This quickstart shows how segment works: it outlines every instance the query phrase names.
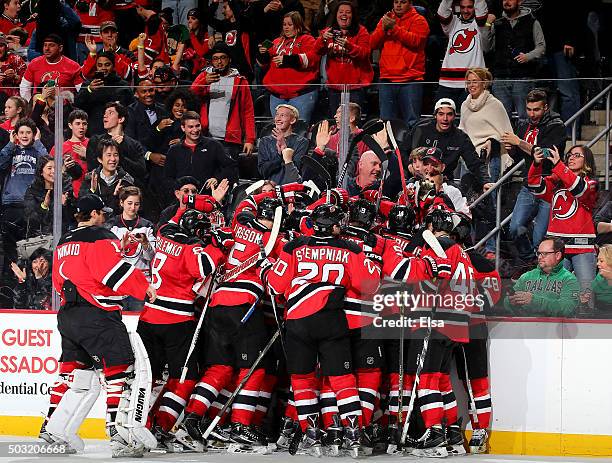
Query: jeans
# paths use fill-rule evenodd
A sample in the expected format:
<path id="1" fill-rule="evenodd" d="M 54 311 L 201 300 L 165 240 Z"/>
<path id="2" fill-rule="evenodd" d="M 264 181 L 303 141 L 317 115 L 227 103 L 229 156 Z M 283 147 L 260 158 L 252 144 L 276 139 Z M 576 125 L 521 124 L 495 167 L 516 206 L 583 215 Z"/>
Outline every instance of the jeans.
<path id="1" fill-rule="evenodd" d="M 182 24 L 187 25 L 187 14 L 189 10 L 198 6 L 198 2 L 195 0 L 162 0 L 162 9 L 167 8 L 172 8 L 173 12 L 172 16 L 174 25 L 178 24 Z"/>
<path id="2" fill-rule="evenodd" d="M 576 79 L 577 75 L 576 68 L 569 58 L 567 58 L 561 50 L 549 56 L 548 61 L 556 79 L 568 79 L 566 80 L 559 80 L 555 82 L 561 97 L 561 105 L 560 114 L 563 121 L 567 120 L 577 112 L 580 108 L 580 90 L 579 83 Z M 571 135 L 572 129 L 570 124 L 566 130 L 568 135 Z M 579 137 L 580 131 L 580 124 L 578 119 L 577 124 L 577 134 Z"/>
<path id="3" fill-rule="evenodd" d="M 442 98 L 449 98 L 453 100 L 456 107 L 457 113 L 460 113 L 462 103 L 464 102 L 467 97 L 467 91 L 463 88 L 447 87 L 439 84 L 436 96 L 436 101 Z"/>
<path id="4" fill-rule="evenodd" d="M 312 113 L 315 107 L 318 97 L 318 88 L 312 91 L 290 99 L 281 99 L 271 94 L 270 97 L 270 110 L 272 115 L 274 115 L 276 111 L 276 107 L 280 104 L 288 104 L 297 108 L 299 113 L 299 118 L 309 124 L 311 119 Z"/>
<path id="5" fill-rule="evenodd" d="M 533 83 L 525 80 L 514 80 L 512 81 L 493 81 L 492 92 L 502 103 L 508 113 L 509 117 L 512 117 L 512 112 L 513 108 L 517 112 L 519 119 L 527 119 L 526 106 L 526 96 L 533 87 Z"/>
<path id="6" fill-rule="evenodd" d="M 341 97 L 341 91 L 336 90 L 332 89 L 328 89 L 328 117 L 333 118 L 337 110 L 340 105 Z M 349 95 L 349 101 L 355 103 L 359 105 L 363 113 L 365 113 L 364 107 L 363 105 L 365 101 L 365 90 L 362 88 L 350 90 Z"/>
<path id="7" fill-rule="evenodd" d="M 420 117 L 423 93 L 423 82 L 408 82 L 406 83 L 382 83 L 379 86 L 379 96 L 380 116 L 382 120 L 402 119 L 410 129 L 416 124 Z"/>
<path id="8" fill-rule="evenodd" d="M 520 257 L 524 261 L 529 261 L 535 258 L 534 251 L 538 246 L 546 234 L 550 212 L 550 203 L 537 198 L 524 186 L 522 186 L 515 203 L 509 229 L 511 237 L 514 241 Z M 533 231 L 531 241 L 527 235 L 528 225 L 533 220 Z"/>
<path id="9" fill-rule="evenodd" d="M 488 166 L 491 182 L 495 183 L 499 179 L 501 175 L 501 156 L 495 156 L 490 158 Z M 495 235 L 488 240 L 487 241 L 485 247 L 486 252 L 495 252 L 496 246 L 496 235 Z M 491 197 L 494 205 L 496 211 L 497 204 L 496 197 L 497 199 L 498 190 L 496 190 L 491 193 Z"/>
<path id="10" fill-rule="evenodd" d="M 573 271 L 583 291 L 590 290 L 592 281 L 595 279 L 596 271 L 595 272 L 597 255 L 593 252 L 586 252 L 588 253 L 572 254 L 567 254 L 563 261 L 563 264 L 566 269 Z"/>

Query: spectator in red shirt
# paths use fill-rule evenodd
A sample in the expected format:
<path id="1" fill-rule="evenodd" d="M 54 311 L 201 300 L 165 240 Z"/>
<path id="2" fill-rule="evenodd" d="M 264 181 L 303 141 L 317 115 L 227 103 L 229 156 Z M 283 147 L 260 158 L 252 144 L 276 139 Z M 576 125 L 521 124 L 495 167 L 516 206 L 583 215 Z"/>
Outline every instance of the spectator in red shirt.
<path id="1" fill-rule="evenodd" d="M 200 113 L 203 131 L 208 132 L 209 136 L 223 144 L 229 156 L 236 160 L 241 150 L 249 155 L 253 152 L 256 135 L 255 126 L 254 108 L 248 82 L 236 69 L 231 67 L 230 49 L 224 42 L 218 42 L 211 50 L 210 54 L 212 66 L 206 68 L 195 80 L 191 88 L 193 93 L 201 98 L 202 102 Z"/>
<path id="2" fill-rule="evenodd" d="M 333 11 L 331 27 L 324 29 L 316 42 L 315 48 L 318 54 L 327 56 L 326 64 L 327 84 L 329 99 L 329 115 L 333 115 L 340 103 L 340 95 L 344 84 L 349 84 L 350 94 L 350 100 L 362 106 L 365 99 L 365 87 L 371 84 L 374 74 L 370 59 L 370 36 L 365 27 L 359 24 L 359 17 L 353 2 L 344 0 L 337 3 Z"/>
<path id="3" fill-rule="evenodd" d="M 7 38 L 3 36 L 0 36 L 0 85 L 1 89 L 0 98 L 3 93 L 6 97 L 20 94 L 19 93 L 19 84 L 25 72 L 27 66 L 25 61 L 18 55 L 9 51 Z"/>
<path id="4" fill-rule="evenodd" d="M 65 170 L 69 174 L 72 179 L 73 193 L 74 197 L 78 198 L 81 185 L 87 169 L 86 151 L 89 141 L 86 135 L 88 124 L 88 114 L 84 111 L 80 109 L 75 109 L 69 114 L 68 125 L 71 132 L 71 137 L 64 142 L 62 151 Z M 55 146 L 50 151 L 51 156 L 55 156 Z"/>
<path id="5" fill-rule="evenodd" d="M 191 71 L 194 76 L 198 75 L 201 70 L 205 67 L 206 63 L 205 57 L 210 49 L 210 43 L 207 31 L 206 24 L 200 20 L 200 9 L 194 8 L 187 13 L 187 26 L 189 30 L 190 37 L 182 57 L 182 61 L 190 66 Z"/>
<path id="6" fill-rule="evenodd" d="M 14 127 L 18 120 L 24 117 L 28 117 L 28 103 L 22 98 L 18 96 L 12 96 L 7 99 L 5 105 L 4 114 L 7 120 L 1 124 L 0 123 L 0 128 L 4 129 L 9 132 L 13 131 Z"/>
<path id="7" fill-rule="evenodd" d="M 1 3 L 3 8 L 3 12 L 0 18 L 0 32 L 5 35 L 9 33 L 10 30 L 16 27 L 24 27 L 30 36 L 36 25 L 35 20 L 35 14 L 25 22 L 27 23 L 23 25 L 19 19 L 19 13 L 21 9 L 21 5 L 19 0 L 2 0 Z"/>
<path id="8" fill-rule="evenodd" d="M 39 92 L 41 87 L 51 81 L 54 86 L 58 86 L 74 92 L 79 90 L 83 81 L 81 74 L 81 67 L 74 61 L 63 55 L 63 40 L 58 34 L 50 34 L 43 40 L 43 55 L 32 60 L 27 67 L 20 84 L 20 93 L 23 98 L 29 101 L 32 96 L 32 88 L 36 89 L 35 94 Z"/>
<path id="9" fill-rule="evenodd" d="M 83 63 L 82 71 L 83 75 L 86 79 L 92 79 L 96 69 L 96 63 L 97 53 L 101 51 L 113 52 L 115 56 L 115 71 L 121 78 L 127 81 L 131 81 L 132 71 L 133 65 L 136 61 L 136 57 L 133 52 L 118 45 L 118 31 L 116 23 L 112 21 L 107 21 L 100 24 L 101 47 L 96 42 L 95 37 L 89 35 L 85 39 L 85 44 L 89 51 L 87 58 Z"/>
<path id="10" fill-rule="evenodd" d="M 259 51 L 258 62 L 266 72 L 263 82 L 266 88 L 270 93 L 270 110 L 273 115 L 278 104 L 288 104 L 297 108 L 302 119 L 308 123 L 317 101 L 318 93 L 319 57 L 314 51 L 315 39 L 306 32 L 302 18 L 298 12 L 294 11 L 284 15 L 281 36 L 275 39 L 270 48 L 259 43 Z"/>
<path id="11" fill-rule="evenodd" d="M 96 0 L 78 0 L 75 4 L 74 8 L 81 22 L 81 27 L 77 38 L 76 51 L 76 59 L 81 65 L 88 56 L 88 48 L 86 44 L 86 40 L 88 36 L 92 37 L 96 45 L 99 52 L 102 49 L 101 26 L 106 23 L 114 20 L 114 14 L 108 2 Z"/>
<path id="12" fill-rule="evenodd" d="M 393 0 L 393 10 L 383 15 L 371 37 L 371 49 L 381 49 L 379 66 L 380 71 L 379 101 L 381 118 L 385 120 L 395 119 L 401 117 L 409 127 L 414 126 L 420 117 L 423 91 L 422 85 L 413 82 L 423 81 L 425 72 L 425 47 L 427 38 L 429 34 L 429 27 L 425 18 L 418 13 L 412 5 L 411 0 Z"/>

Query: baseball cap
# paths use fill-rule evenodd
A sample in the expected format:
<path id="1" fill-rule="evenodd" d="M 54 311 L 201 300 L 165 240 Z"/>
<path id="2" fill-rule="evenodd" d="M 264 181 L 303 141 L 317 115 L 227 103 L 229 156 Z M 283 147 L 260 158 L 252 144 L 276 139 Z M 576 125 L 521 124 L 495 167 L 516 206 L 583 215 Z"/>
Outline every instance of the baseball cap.
<path id="1" fill-rule="evenodd" d="M 453 100 L 449 98 L 440 98 L 436 103 L 434 109 L 434 115 L 437 111 L 437 110 L 443 107 L 450 107 L 456 114 L 456 106 Z"/>
<path id="2" fill-rule="evenodd" d="M 118 30 L 116 23 L 113 21 L 105 21 L 100 24 L 100 32 L 101 32 L 107 29 L 114 29 L 115 31 L 119 31 Z"/>
<path id="3" fill-rule="evenodd" d="M 230 47 L 224 42 L 220 41 L 215 43 L 215 44 L 209 51 L 206 55 L 206 59 L 211 59 L 214 54 L 221 53 L 225 54 L 230 57 L 231 57 L 231 51 Z"/>
<path id="4" fill-rule="evenodd" d="M 89 195 L 80 196 L 77 201 L 76 205 L 76 209 L 78 213 L 89 213 L 93 211 L 102 211 L 108 214 L 113 212 L 112 208 L 106 206 L 103 200 L 98 195 L 92 194 L 87 194 Z"/>
<path id="5" fill-rule="evenodd" d="M 192 176 L 182 176 L 184 177 L 179 177 L 175 182 L 174 187 L 175 185 L 175 190 L 179 190 L 186 185 L 193 185 L 199 190 L 201 187 L 199 180 Z"/>
<path id="6" fill-rule="evenodd" d="M 428 161 L 439 164 L 443 163 L 443 156 L 442 152 L 439 148 L 433 147 L 427 149 L 425 153 L 423 155 L 423 162 Z"/>
<path id="7" fill-rule="evenodd" d="M 44 38 L 43 43 L 46 42 L 50 42 L 55 43 L 59 45 L 64 45 L 64 41 L 60 35 L 54 33 L 50 33 L 52 34 L 49 34 Z"/>

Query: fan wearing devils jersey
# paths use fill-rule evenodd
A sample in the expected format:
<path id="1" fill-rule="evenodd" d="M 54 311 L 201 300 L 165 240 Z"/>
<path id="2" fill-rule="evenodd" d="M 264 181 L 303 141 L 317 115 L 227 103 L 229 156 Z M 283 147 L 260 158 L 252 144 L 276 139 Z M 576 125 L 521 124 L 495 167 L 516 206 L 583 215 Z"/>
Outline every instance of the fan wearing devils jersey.
<path id="1" fill-rule="evenodd" d="M 197 282 L 205 279 L 215 271 L 225 258 L 224 253 L 211 234 L 211 224 L 205 213 L 194 209 L 188 209 L 181 215 L 177 225 L 169 223 L 161 228 L 158 234 L 156 253 L 151 265 L 152 285 L 157 291 L 157 299 L 153 302 L 145 302 L 144 309 L 141 314 L 137 330 L 142 339 L 148 354 L 154 377 L 161 378 L 165 364 L 168 364 L 169 377 L 158 409 L 155 414 L 155 429 L 160 436 L 163 444 L 174 440 L 170 432 L 186 403 L 198 377 L 196 356 L 191 356 L 185 381 L 179 384 L 181 369 L 187 356 L 195 328 L 194 301 L 196 295 L 192 289 Z"/>
<path id="2" fill-rule="evenodd" d="M 79 226 L 61 237 L 54 253 L 53 272 L 53 286 L 60 296 L 60 309 L 58 313 L 58 326 L 62 343 L 62 354 L 60 360 L 60 374 L 66 374 L 78 369 L 102 369 L 106 380 L 107 404 L 107 425 L 112 445 L 117 442 L 117 432 L 114 426 L 120 398 L 124 388 L 126 378 L 133 369 L 134 358 L 128 333 L 121 319 L 121 302 L 128 294 L 141 300 L 148 296 L 150 301 L 155 301 L 156 292 L 146 279 L 143 273 L 122 259 L 121 244 L 111 232 L 101 227 L 105 221 L 105 214 L 113 210 L 106 207 L 101 198 L 95 195 L 86 195 L 78 198 L 76 219 Z"/>
<path id="3" fill-rule="evenodd" d="M 316 455 L 321 454 L 321 432 L 319 426 L 319 406 L 317 397 L 318 381 L 315 370 L 318 360 L 322 374 L 326 376 L 337 399 L 338 409 L 344 428 L 345 446 L 355 453 L 360 445 L 362 413 L 356 379 L 352 373 L 353 365 L 348 325 L 343 309 L 345 296 L 349 290 L 361 295 L 373 294 L 380 282 L 380 268 L 370 260 L 356 244 L 339 238 L 340 228 L 346 217 L 338 206 L 331 204 L 321 204 L 314 209 L 311 216 L 315 234 L 311 237 L 299 237 L 285 246 L 281 255 L 269 272 L 263 265 L 262 271 L 273 294 L 284 294 L 286 301 L 286 341 L 287 361 L 299 422 L 306 436 L 303 444 L 309 453 Z"/>
<path id="4" fill-rule="evenodd" d="M 488 375 L 488 352 L 487 348 L 488 332 L 485 314 L 501 299 L 501 278 L 493 263 L 475 250 L 466 251 L 475 271 L 474 277 L 483 304 L 472 308 L 476 311 L 471 312 L 469 327 L 470 342 L 461 345 L 461 349 L 456 349 L 454 353 L 458 374 L 465 384 L 469 381 L 468 391 L 473 396 L 475 411 L 470 405 L 470 419 L 474 432 L 469 443 L 470 453 L 484 453 L 486 449 L 492 406 Z M 471 219 L 465 215 L 460 213 L 453 213 L 455 225 L 451 233 L 451 237 L 464 248 L 471 245 L 470 235 L 471 231 Z M 452 387 L 449 381 L 447 394 L 443 390 L 443 396 L 447 420 L 452 420 L 452 416 L 457 414 L 454 394 L 450 394 Z"/>
<path id="5" fill-rule="evenodd" d="M 257 206 L 257 216 L 247 209 L 239 213 L 233 228 L 234 243 L 229 253 L 226 265 L 225 279 L 212 294 L 208 310 L 209 341 L 206 348 L 205 362 L 208 367 L 195 388 L 186 408 L 185 427 L 196 429 L 199 422 L 215 401 L 220 392 L 230 384 L 234 375 L 234 370 L 238 369 L 238 381 L 242 380 L 267 342 L 263 311 L 256 307 L 265 292 L 256 264 L 237 274 L 236 269 L 248 259 L 261 254 L 261 248 L 272 239 L 275 243 L 270 256 L 277 256 L 284 243 L 270 232 L 278 208 L 282 208 L 281 200 L 265 197 Z M 248 445 L 256 444 L 260 438 L 251 427 L 257 404 L 260 386 L 266 371 L 260 365 L 247 381 L 233 403 L 231 418 L 232 427 L 231 434 L 234 441 Z M 197 433 L 189 432 L 194 439 L 198 439 Z"/>

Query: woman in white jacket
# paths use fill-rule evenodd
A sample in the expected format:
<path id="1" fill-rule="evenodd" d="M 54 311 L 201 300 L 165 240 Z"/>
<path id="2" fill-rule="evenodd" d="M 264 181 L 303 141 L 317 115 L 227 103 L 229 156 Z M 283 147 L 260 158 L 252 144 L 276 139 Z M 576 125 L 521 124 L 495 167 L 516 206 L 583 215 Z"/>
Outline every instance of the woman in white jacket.
<path id="1" fill-rule="evenodd" d="M 156 252 L 155 245 L 156 240 L 153 223 L 139 216 L 139 211 L 143 195 L 138 187 L 130 186 L 121 189 L 119 193 L 119 202 L 122 213 L 113 217 L 106 222 L 105 226 L 121 240 L 123 248 L 124 259 L 142 271 L 150 282 L 151 262 Z M 129 296 L 124 302 L 124 310 L 133 311 L 141 311 L 144 303 Z"/>
<path id="2" fill-rule="evenodd" d="M 468 96 L 461 106 L 461 116 L 459 128 L 468 135 L 477 151 L 482 157 L 488 168 L 490 176 L 492 182 L 496 182 L 500 177 L 503 169 L 511 163 L 510 158 L 500 141 L 504 132 L 514 133 L 513 129 L 506 111 L 501 102 L 488 91 L 493 79 L 491 72 L 484 68 L 471 68 L 466 72 L 465 83 Z M 487 242 L 486 249 L 487 253 L 494 254 L 495 242 L 492 238 Z M 495 203 L 496 192 L 492 192 L 492 196 Z"/>

